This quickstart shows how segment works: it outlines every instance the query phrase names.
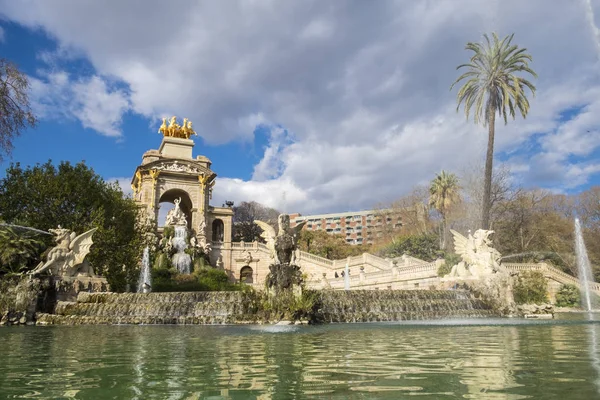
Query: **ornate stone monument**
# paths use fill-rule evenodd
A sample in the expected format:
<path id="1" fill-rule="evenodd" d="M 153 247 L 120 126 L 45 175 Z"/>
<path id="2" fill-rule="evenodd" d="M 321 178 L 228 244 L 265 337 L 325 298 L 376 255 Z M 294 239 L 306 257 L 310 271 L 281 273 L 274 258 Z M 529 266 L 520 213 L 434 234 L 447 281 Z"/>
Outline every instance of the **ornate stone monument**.
<path id="1" fill-rule="evenodd" d="M 298 236 L 306 221 L 299 224 L 293 228 L 290 228 L 290 219 L 288 214 L 281 214 L 278 218 L 278 231 L 276 235 L 275 229 L 268 224 L 262 221 L 253 221 L 263 229 L 261 236 L 265 239 L 268 247 L 271 252 L 271 258 L 275 261 L 269 267 L 270 272 L 267 277 L 266 283 L 268 287 L 276 290 L 288 289 L 295 285 L 301 285 L 302 279 L 300 268 L 295 263 L 295 258 Z"/>
<path id="2" fill-rule="evenodd" d="M 466 237 L 455 231 L 451 230 L 454 237 L 455 253 L 461 256 L 462 261 L 453 267 L 451 271 L 444 279 L 448 281 L 464 284 L 474 291 L 479 293 L 491 303 L 492 307 L 505 315 L 514 315 L 517 311 L 513 293 L 513 279 L 505 268 L 500 265 L 501 254 L 492 246 L 490 236 L 494 231 L 478 229 L 472 236 L 470 232 Z"/>
<path id="3" fill-rule="evenodd" d="M 42 261 L 29 273 L 32 278 L 48 282 L 58 300 L 75 301 L 79 292 L 105 292 L 111 290 L 105 278 L 96 275 L 91 265 L 87 262 L 86 258 L 93 244 L 92 237 L 97 228 L 92 229 L 79 235 L 72 231 L 60 227 L 48 231 L 55 235 L 56 246 L 49 250 L 46 261 Z"/>
<path id="4" fill-rule="evenodd" d="M 170 211 L 164 225 L 186 226 L 189 234 L 193 235 L 195 243 L 194 247 L 203 250 L 214 265 L 221 258 L 223 267 L 227 272 L 231 267 L 231 234 L 233 210 L 229 207 L 214 207 L 209 204 L 217 176 L 211 169 L 211 161 L 205 156 L 193 156 L 194 141 L 190 138 L 197 133 L 192 129 L 192 122 L 185 118 L 180 126 L 177 119 L 174 115 L 171 119 L 164 118 L 158 132 L 164 136 L 158 150 L 150 150 L 143 154 L 141 165 L 137 167 L 132 180 L 133 197 L 153 220 L 157 222 L 161 203 L 175 203 L 175 208 Z M 158 227 L 158 234 L 162 235 L 163 227 Z"/>
<path id="5" fill-rule="evenodd" d="M 89 253 L 91 245 L 93 244 L 92 237 L 97 228 L 92 229 L 80 235 L 76 235 L 72 230 L 61 228 L 60 226 L 56 229 L 51 229 L 48 231 L 55 235 L 55 242 L 58 244 L 48 252 L 47 260 L 38 264 L 30 273 L 35 276 L 47 271 L 52 275 L 62 278 L 67 277 L 71 278 L 80 275 L 91 277 L 95 277 L 92 267 L 85 260 L 86 255 Z"/>
<path id="6" fill-rule="evenodd" d="M 473 236 L 469 231 L 468 237 L 466 237 L 456 231 L 450 230 L 454 237 L 455 253 L 462 257 L 462 261 L 453 267 L 450 276 L 455 277 L 483 277 L 500 271 L 501 267 L 499 261 L 501 257 L 499 252 L 491 246 L 491 239 L 488 238 L 494 231 L 478 229 Z"/>

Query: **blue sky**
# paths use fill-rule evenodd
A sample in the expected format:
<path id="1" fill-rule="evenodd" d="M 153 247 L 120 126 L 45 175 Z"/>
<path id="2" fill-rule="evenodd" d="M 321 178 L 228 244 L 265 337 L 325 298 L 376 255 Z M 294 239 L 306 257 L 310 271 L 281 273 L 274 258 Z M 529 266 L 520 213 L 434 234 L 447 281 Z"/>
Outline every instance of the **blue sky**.
<path id="1" fill-rule="evenodd" d="M 381 1 L 367 4 L 344 2 L 295 2 L 286 4 L 271 1 L 201 2 L 183 0 L 165 9 L 162 2 L 99 3 L 90 1 L 0 1 L 0 55 L 17 63 L 32 81 L 31 100 L 40 122 L 38 128 L 26 131 L 14 143 L 13 157 L 0 164 L 0 177 L 11 161 L 28 165 L 53 160 L 84 161 L 105 179 L 117 179 L 127 191 L 129 180 L 143 153 L 160 145 L 160 116 L 189 117 L 199 135 L 194 153 L 209 156 L 218 175 L 214 202 L 255 200 L 286 212 L 318 213 L 367 209 L 400 198 L 417 185 L 425 184 L 442 169 L 464 174 L 482 162 L 488 133 L 456 112 L 455 94 L 448 89 L 458 74 L 454 67 L 467 59 L 464 43 L 480 40 L 482 32 L 515 33 L 515 43 L 529 49 L 539 78 L 529 117 L 497 125 L 496 162 L 509 168 L 514 184 L 574 194 L 600 182 L 600 84 L 599 68 L 600 42 L 595 15 L 600 5 L 590 0 L 563 2 L 500 0 Z"/>

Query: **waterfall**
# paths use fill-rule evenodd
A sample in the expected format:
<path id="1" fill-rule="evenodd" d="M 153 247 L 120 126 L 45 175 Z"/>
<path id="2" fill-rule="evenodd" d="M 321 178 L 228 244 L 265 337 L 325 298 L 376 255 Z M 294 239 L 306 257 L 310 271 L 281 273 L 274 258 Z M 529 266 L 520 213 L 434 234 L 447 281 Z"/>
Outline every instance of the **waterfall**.
<path id="1" fill-rule="evenodd" d="M 173 246 L 177 251 L 173 256 L 172 262 L 180 274 L 191 274 L 191 256 L 184 251 L 187 247 L 187 226 L 175 226 L 175 233 L 174 237 L 172 241 Z"/>
<path id="2" fill-rule="evenodd" d="M 142 264 L 139 281 L 138 282 L 138 288 L 137 293 L 147 293 L 151 291 L 151 278 L 150 263 L 149 248 L 148 246 L 143 250 Z"/>
<path id="3" fill-rule="evenodd" d="M 575 218 L 575 242 L 577 261 L 579 279 L 583 294 L 582 305 L 586 311 L 590 312 L 592 308 L 591 303 L 591 299 L 589 283 L 593 281 L 592 276 L 592 272 L 585 244 L 583 237 L 579 219 Z"/>

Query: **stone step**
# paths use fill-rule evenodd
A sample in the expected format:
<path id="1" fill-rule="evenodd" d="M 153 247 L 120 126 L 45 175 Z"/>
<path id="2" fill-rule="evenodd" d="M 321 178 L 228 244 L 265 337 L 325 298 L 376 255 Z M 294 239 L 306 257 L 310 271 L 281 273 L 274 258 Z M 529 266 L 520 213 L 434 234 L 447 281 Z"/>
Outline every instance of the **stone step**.
<path id="1" fill-rule="evenodd" d="M 244 313 L 245 309 L 244 304 L 241 301 L 228 303 L 196 302 L 144 303 L 132 303 L 128 304 L 118 303 L 75 303 L 59 302 L 55 309 L 55 314 L 62 315 L 97 316 L 105 317 L 116 316 L 130 316 L 145 317 L 154 316 L 158 317 L 201 316 L 211 316 L 237 314 Z"/>
<path id="2" fill-rule="evenodd" d="M 163 317 L 151 316 L 147 317 L 131 316 L 92 316 L 70 315 L 42 314 L 37 314 L 37 325 L 102 325 L 137 324 L 160 325 L 166 324 L 173 325 L 211 325 L 234 324 L 253 324 L 257 322 L 252 315 L 246 317 L 242 316 L 222 315 L 224 316 L 207 316 L 195 317 L 191 316 L 179 317 Z"/>
<path id="3" fill-rule="evenodd" d="M 199 302 L 222 303 L 233 303 L 241 301 L 245 298 L 244 293 L 231 291 L 232 292 L 179 292 L 157 293 L 94 293 L 80 292 L 77 298 L 77 303 L 119 303 L 123 304 L 142 303 L 146 304 L 167 303 L 184 303 Z"/>

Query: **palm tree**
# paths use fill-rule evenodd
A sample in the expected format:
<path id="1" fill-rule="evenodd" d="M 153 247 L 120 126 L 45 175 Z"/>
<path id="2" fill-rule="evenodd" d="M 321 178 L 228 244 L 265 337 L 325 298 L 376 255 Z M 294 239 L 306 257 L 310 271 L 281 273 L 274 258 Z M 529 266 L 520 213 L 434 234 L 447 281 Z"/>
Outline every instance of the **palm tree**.
<path id="1" fill-rule="evenodd" d="M 460 200 L 458 179 L 456 175 L 442 170 L 432 181 L 429 188 L 430 197 L 429 198 L 429 205 L 440 213 L 442 220 L 440 239 L 440 245 L 441 249 L 445 249 L 446 245 L 447 221 L 446 222 L 447 213 L 451 206 Z"/>
<path id="2" fill-rule="evenodd" d="M 530 106 L 524 90 L 526 86 L 535 95 L 535 86 L 527 80 L 516 75 L 519 72 L 525 72 L 537 78 L 536 73 L 529 67 L 532 57 L 527 53 L 525 48 L 520 48 L 516 45 L 511 44 L 514 34 L 508 36 L 501 40 L 493 32 L 491 42 L 487 34 L 484 34 L 485 44 L 468 42 L 465 50 L 471 50 L 473 54 L 469 63 L 459 65 L 456 70 L 467 67 L 468 71 L 463 74 L 452 84 L 451 88 L 464 79 L 468 79 L 457 95 L 457 113 L 463 101 L 467 120 L 470 112 L 474 108 L 474 122 L 488 127 L 488 141 L 484 180 L 484 189 L 481 224 L 483 229 L 489 229 L 489 222 L 492 172 L 493 166 L 493 154 L 496 112 L 503 118 L 506 125 L 508 113 L 515 120 L 515 112 L 517 108 L 524 119 L 527 115 Z"/>

